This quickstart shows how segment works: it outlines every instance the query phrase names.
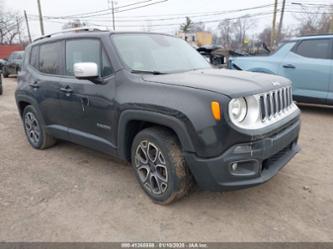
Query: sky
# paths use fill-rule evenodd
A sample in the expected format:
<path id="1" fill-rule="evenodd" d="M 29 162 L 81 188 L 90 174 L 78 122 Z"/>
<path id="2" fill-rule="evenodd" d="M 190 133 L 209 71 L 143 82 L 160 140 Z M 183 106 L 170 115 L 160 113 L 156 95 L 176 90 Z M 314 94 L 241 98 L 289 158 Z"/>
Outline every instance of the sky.
<path id="1" fill-rule="evenodd" d="M 272 25 L 272 16 L 274 0 L 168 0 L 161 3 L 133 10 L 121 12 L 115 14 L 116 24 L 116 30 L 145 30 L 168 33 L 175 33 L 181 23 L 185 21 L 185 16 L 189 15 L 196 16 L 191 19 L 195 22 L 208 21 L 205 26 L 214 30 L 217 27 L 218 21 L 227 18 L 235 18 L 248 14 L 262 14 L 252 18 L 255 22 L 249 33 L 258 33 L 264 28 Z M 43 16 L 60 17 L 108 9 L 110 0 L 95 0 L 91 1 L 83 0 L 41 0 Z M 23 15 L 23 11 L 26 10 L 29 18 L 31 32 L 33 38 L 40 36 L 40 30 L 38 16 L 37 0 L 3 0 L 5 10 L 17 11 L 18 14 Z M 287 0 L 287 5 L 286 10 L 295 11 L 292 13 L 286 12 L 284 26 L 291 26 L 296 25 L 297 21 L 295 17 L 299 13 L 294 13 L 305 9 L 313 11 L 315 6 L 311 4 L 333 4 L 333 0 Z M 112 20 L 111 13 L 101 12 L 105 15 L 97 15 L 86 20 L 86 22 L 92 25 L 97 24 L 104 28 L 112 28 Z M 60 19 L 51 19 L 44 18 L 45 33 L 50 33 L 60 31 L 66 20 Z M 144 5 L 151 2 L 145 0 L 116 0 L 114 6 L 122 6 L 138 2 L 145 2 L 140 5 Z M 239 11 L 243 9 L 264 5 L 270 5 L 258 9 Z M 309 4 L 306 7 L 297 5 L 290 4 L 293 2 L 300 2 L 304 4 Z M 153 2 L 163 1 L 161 0 L 149 0 Z M 279 0 L 279 9 L 281 4 L 282 0 Z M 167 20 L 152 20 L 154 19 L 169 19 Z M 118 8 L 119 11 L 127 8 Z M 134 4 L 131 8 L 136 6 Z"/>

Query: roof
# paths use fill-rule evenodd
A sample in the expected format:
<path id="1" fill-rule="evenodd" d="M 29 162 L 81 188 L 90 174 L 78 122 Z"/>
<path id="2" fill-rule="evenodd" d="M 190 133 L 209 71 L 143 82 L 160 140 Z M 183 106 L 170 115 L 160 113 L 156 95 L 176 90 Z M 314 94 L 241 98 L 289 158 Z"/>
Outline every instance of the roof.
<path id="1" fill-rule="evenodd" d="M 15 44 L 9 45 L 0 44 L 0 57 L 1 59 L 8 58 L 11 53 L 15 51 L 20 51 L 24 50 L 23 46 L 19 44 Z"/>

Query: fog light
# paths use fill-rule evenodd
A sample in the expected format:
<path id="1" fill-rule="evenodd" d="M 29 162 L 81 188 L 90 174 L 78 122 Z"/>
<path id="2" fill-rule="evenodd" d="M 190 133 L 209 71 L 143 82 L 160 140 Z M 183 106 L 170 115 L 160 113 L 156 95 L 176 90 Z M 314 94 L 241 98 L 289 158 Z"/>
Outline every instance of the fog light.
<path id="1" fill-rule="evenodd" d="M 251 160 L 233 162 L 230 164 L 230 168 L 229 168 L 231 175 L 238 176 L 254 176 L 259 174 L 259 170 L 260 166 L 259 161 L 258 161 L 254 159 L 249 159 Z"/>

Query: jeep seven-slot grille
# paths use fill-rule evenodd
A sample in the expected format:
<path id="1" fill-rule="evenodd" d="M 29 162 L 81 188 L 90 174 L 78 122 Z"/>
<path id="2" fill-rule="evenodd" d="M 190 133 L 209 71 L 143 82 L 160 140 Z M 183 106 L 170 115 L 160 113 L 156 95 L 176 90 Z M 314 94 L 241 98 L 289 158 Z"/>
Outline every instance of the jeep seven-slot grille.
<path id="1" fill-rule="evenodd" d="M 292 88 L 290 87 L 286 87 L 288 88 L 283 88 L 267 93 L 260 95 L 259 102 L 260 102 L 261 120 L 264 121 L 271 118 L 281 114 L 287 109 L 289 108 L 292 103 Z"/>

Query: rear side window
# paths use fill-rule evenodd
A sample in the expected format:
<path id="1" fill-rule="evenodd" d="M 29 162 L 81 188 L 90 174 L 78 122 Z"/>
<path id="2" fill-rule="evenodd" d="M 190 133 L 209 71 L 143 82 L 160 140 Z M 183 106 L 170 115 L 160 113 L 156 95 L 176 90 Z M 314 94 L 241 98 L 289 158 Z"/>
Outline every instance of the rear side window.
<path id="1" fill-rule="evenodd" d="M 328 39 L 314 39 L 312 40 L 306 40 L 301 42 L 294 50 L 295 53 L 305 57 L 323 59 L 329 59 L 330 57 L 330 40 Z"/>
<path id="2" fill-rule="evenodd" d="M 73 76 L 74 74 L 74 64 L 81 62 L 93 62 L 97 64 L 99 69 L 99 74 L 103 77 L 112 74 L 111 67 L 109 61 L 104 52 L 102 48 L 99 40 L 95 39 L 77 39 L 73 40 L 66 41 L 66 74 Z"/>
<path id="3" fill-rule="evenodd" d="M 30 58 L 30 65 L 39 70 L 38 63 L 39 65 L 39 59 L 38 61 L 39 53 L 39 48 L 38 46 L 34 46 L 31 51 Z"/>
<path id="4" fill-rule="evenodd" d="M 50 74 L 61 75 L 62 73 L 62 51 L 63 51 L 62 47 L 62 43 L 61 41 L 59 42 L 48 43 L 41 45 L 40 44 L 39 63 L 39 71 L 45 73 Z"/>

